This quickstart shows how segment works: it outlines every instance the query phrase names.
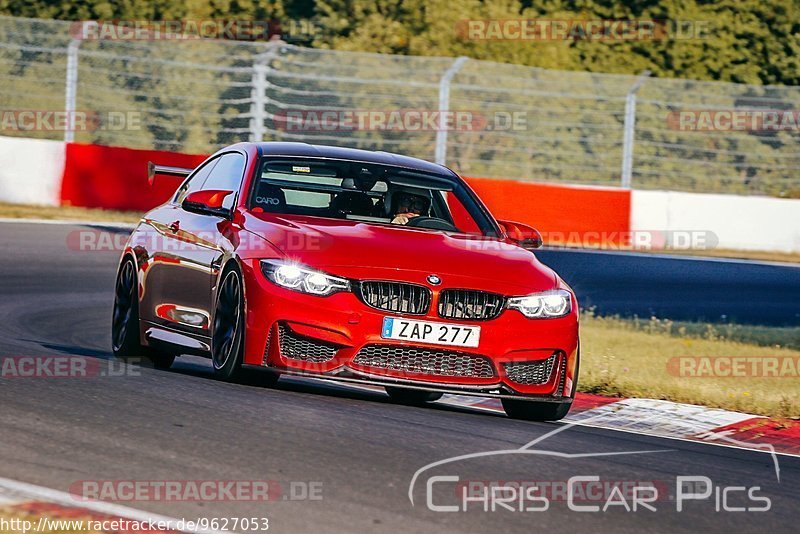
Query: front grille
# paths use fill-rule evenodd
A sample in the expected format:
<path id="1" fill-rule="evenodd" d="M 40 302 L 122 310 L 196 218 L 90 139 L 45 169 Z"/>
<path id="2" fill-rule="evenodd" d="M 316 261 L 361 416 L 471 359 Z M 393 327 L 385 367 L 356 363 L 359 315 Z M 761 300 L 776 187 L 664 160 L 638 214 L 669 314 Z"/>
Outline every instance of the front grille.
<path id="1" fill-rule="evenodd" d="M 426 313 L 429 307 L 431 299 L 431 293 L 429 289 L 423 286 L 397 282 L 375 281 L 364 281 L 359 284 L 359 294 L 362 301 L 371 307 L 386 311 L 421 315 Z"/>
<path id="2" fill-rule="evenodd" d="M 439 294 L 438 312 L 441 317 L 452 319 L 483 320 L 495 319 L 502 311 L 505 305 L 505 297 L 496 294 L 480 291 L 456 289 L 446 289 Z"/>
<path id="3" fill-rule="evenodd" d="M 390 370 L 429 375 L 478 378 L 491 378 L 495 376 L 494 369 L 489 359 L 484 356 L 441 350 L 422 348 L 385 345 L 367 345 L 359 351 L 353 361 L 354 364 Z"/>
<path id="4" fill-rule="evenodd" d="M 278 338 L 281 355 L 287 358 L 315 363 L 322 363 L 333 359 L 338 349 L 336 345 L 299 336 L 284 325 L 279 325 Z"/>
<path id="5" fill-rule="evenodd" d="M 509 379 L 517 384 L 526 385 L 540 385 L 546 383 L 549 379 L 558 357 L 554 354 L 547 359 L 536 361 L 514 362 L 510 362 L 502 364 Z"/>

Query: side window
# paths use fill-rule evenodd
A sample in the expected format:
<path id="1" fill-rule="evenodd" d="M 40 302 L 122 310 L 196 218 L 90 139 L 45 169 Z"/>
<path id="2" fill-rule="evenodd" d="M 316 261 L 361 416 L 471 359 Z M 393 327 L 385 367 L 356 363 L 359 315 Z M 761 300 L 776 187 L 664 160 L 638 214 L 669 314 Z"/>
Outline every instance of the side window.
<path id="1" fill-rule="evenodd" d="M 193 175 L 184 182 L 178 190 L 174 198 L 176 203 L 181 204 L 188 194 L 201 189 L 207 178 L 221 158 L 217 158 L 208 162 Z"/>
<path id="2" fill-rule="evenodd" d="M 219 162 L 213 169 L 202 187 L 203 190 L 219 190 L 234 191 L 238 192 L 240 188 L 246 164 L 246 159 L 242 154 L 236 153 L 229 153 L 219 157 Z"/>

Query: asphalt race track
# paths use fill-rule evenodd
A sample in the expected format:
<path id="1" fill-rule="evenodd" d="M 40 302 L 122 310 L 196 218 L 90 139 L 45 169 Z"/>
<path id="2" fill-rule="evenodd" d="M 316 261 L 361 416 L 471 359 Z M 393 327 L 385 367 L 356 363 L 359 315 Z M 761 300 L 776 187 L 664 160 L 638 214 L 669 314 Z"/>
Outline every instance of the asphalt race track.
<path id="1" fill-rule="evenodd" d="M 800 504 L 800 459 L 779 455 L 779 482 L 772 456 L 759 452 L 575 426 L 554 435 L 530 448 L 564 454 L 507 454 L 468 459 L 427 470 L 417 480 L 409 500 L 409 485 L 416 471 L 430 463 L 459 455 L 517 448 L 564 425 L 527 423 L 453 407 L 412 408 L 390 404 L 383 394 L 299 380 L 284 380 L 274 389 L 259 386 L 256 379 L 247 386 L 214 381 L 209 364 L 200 358 L 180 359 L 171 372 L 137 368 L 123 376 L 78 378 L 0 378 L 0 476 L 66 491 L 79 480 L 270 480 L 279 482 L 282 496 L 273 502 L 223 501 L 182 502 L 148 501 L 120 503 L 173 517 L 268 517 L 274 532 L 513 532 L 679 531 L 796 531 L 796 514 Z M 105 360 L 110 358 L 110 315 L 117 253 L 70 251 L 66 236 L 79 227 L 25 223 L 0 224 L 0 356 L 79 355 Z M 458 476 L 460 481 L 514 481 L 563 482 L 574 476 L 596 476 L 609 481 L 650 481 L 663 489 L 653 511 L 641 508 L 634 512 L 615 505 L 605 512 L 572 511 L 562 499 L 553 498 L 547 511 L 487 511 L 473 502 L 467 512 L 435 512 L 426 507 L 426 482 L 430 474 Z M 798 274 L 770 274 L 748 266 L 745 280 L 724 279 L 726 303 L 758 294 L 773 317 L 778 318 L 798 302 Z M 769 512 L 716 511 L 715 497 L 686 503 L 679 513 L 674 498 L 677 476 L 705 476 L 718 488 L 733 486 L 751 488 L 771 501 Z M 595 300 L 623 286 L 624 276 L 593 294 L 573 277 L 592 266 L 607 280 L 624 262 L 604 255 L 545 252 L 542 259 L 558 268 L 575 287 Z M 665 311 L 685 297 L 668 282 L 691 275 L 688 267 L 673 274 L 664 266 Z M 438 482 L 432 495 L 435 504 L 455 504 L 456 484 Z M 320 491 L 321 499 L 286 499 L 290 489 L 312 482 Z M 619 309 L 646 296 L 642 292 L 614 300 Z M 727 506 L 763 506 L 734 495 Z M 710 268 L 732 278 L 729 267 L 714 263 Z M 639 291 L 648 289 L 636 270 Z M 744 285 L 747 294 L 727 294 Z M 592 456 L 586 454 L 627 453 L 639 454 Z M 569 258 L 576 258 L 574 271 L 570 271 Z"/>
<path id="2" fill-rule="evenodd" d="M 546 249 L 536 253 L 541 261 L 554 268 L 574 288 L 582 307 L 594 307 L 599 314 L 647 317 L 653 316 L 675 320 L 722 322 L 779 326 L 795 326 L 800 324 L 800 265 L 774 263 L 767 264 L 750 261 L 688 257 L 642 253 L 622 253 L 561 249 Z"/>

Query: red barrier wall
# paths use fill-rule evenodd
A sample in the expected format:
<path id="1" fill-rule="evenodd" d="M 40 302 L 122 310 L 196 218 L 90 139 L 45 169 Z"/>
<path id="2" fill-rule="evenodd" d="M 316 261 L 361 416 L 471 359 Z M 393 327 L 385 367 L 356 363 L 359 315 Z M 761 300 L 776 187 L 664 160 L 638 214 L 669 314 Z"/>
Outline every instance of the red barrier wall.
<path id="1" fill-rule="evenodd" d="M 630 191 L 622 189 L 545 184 L 482 178 L 465 178 L 470 185 L 487 205 L 496 218 L 525 223 L 542 232 L 545 243 L 581 246 L 629 245 L 631 197 Z"/>
<path id="2" fill-rule="evenodd" d="M 628 245 L 630 227 L 631 191 L 619 189 L 557 185 L 482 178 L 466 178 L 469 183 L 497 218 L 515 221 L 531 225 L 543 233 L 545 243 L 584 246 Z M 146 166 L 148 161 L 166 165 L 193 168 L 203 161 L 207 156 L 93 145 L 68 144 L 61 196 L 62 204 L 110 209 L 146 211 L 166 201 L 182 181 L 176 178 L 158 177 L 152 187 L 148 184 Z"/>
<path id="3" fill-rule="evenodd" d="M 208 156 L 148 150 L 139 150 L 117 147 L 77 144 L 69 143 L 66 149 L 66 161 L 61 192 L 61 201 L 63 205 L 69 205 L 121 210 L 147 211 L 167 200 L 181 182 L 180 178 L 158 177 L 152 187 L 148 184 L 147 173 L 147 162 L 152 161 L 156 163 L 173 166 L 194 168 Z"/>

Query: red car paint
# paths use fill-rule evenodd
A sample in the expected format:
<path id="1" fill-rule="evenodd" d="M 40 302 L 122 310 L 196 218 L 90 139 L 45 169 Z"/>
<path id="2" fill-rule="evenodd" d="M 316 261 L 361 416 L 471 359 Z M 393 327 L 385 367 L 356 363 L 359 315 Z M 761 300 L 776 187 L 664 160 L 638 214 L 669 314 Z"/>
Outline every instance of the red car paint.
<path id="1" fill-rule="evenodd" d="M 493 220 L 499 235 L 491 237 L 441 232 L 348 220 L 264 212 L 261 208 L 251 209 L 247 206 L 258 163 L 264 154 L 298 157 L 325 157 L 418 168 L 427 172 L 452 172 L 429 163 L 380 153 L 282 143 L 240 143 L 214 154 L 238 153 L 247 160 L 230 218 L 187 211 L 172 200 L 144 215 L 122 257 L 136 261 L 139 285 L 139 329 L 141 345 L 168 345 L 179 351 L 208 355 L 211 345 L 209 325 L 214 325 L 214 307 L 222 273 L 233 261 L 242 275 L 245 317 L 243 365 L 267 367 L 275 371 L 334 378 L 345 370 L 348 378 L 450 391 L 459 391 L 569 403 L 574 395 L 579 354 L 578 304 L 570 288 L 549 268 L 538 261 L 534 253 L 517 245 L 525 225 L 506 225 L 514 240 Z M 404 282 L 429 287 L 433 298 L 427 312 L 412 319 L 451 324 L 460 323 L 481 326 L 480 344 L 477 348 L 455 347 L 382 339 L 381 333 L 383 317 L 403 315 L 369 307 L 353 292 L 343 291 L 324 297 L 301 293 L 274 284 L 261 270 L 262 259 L 284 259 L 352 281 L 371 280 Z M 512 297 L 559 289 L 570 292 L 571 312 L 560 318 L 531 319 L 514 309 L 506 309 L 495 319 L 480 321 L 445 319 L 437 314 L 438 297 L 443 289 L 470 289 Z M 480 355 L 489 359 L 495 372 L 493 377 L 454 376 L 366 367 L 353 362 L 354 356 L 369 343 Z M 335 357 L 322 363 L 288 358 L 280 352 L 279 324 L 298 337 L 338 346 Z M 503 362 L 538 362 L 556 354 L 555 367 L 544 384 L 526 385 L 509 380 Z M 223 196 L 214 190 L 207 197 L 219 208 Z M 174 317 L 190 317 L 195 324 L 176 322 Z M 434 286 L 427 278 L 435 274 L 442 282 Z M 200 192 L 189 195 L 202 200 L 205 196 Z"/>

